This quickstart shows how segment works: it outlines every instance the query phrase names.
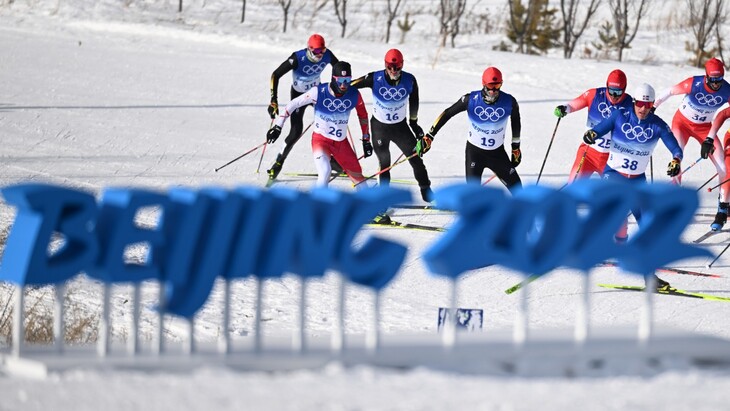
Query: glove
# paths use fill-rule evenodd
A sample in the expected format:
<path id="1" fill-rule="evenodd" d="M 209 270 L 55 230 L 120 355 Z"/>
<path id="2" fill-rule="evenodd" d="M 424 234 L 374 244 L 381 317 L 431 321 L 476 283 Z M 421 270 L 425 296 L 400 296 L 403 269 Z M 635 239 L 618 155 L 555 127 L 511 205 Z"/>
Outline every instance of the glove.
<path id="1" fill-rule="evenodd" d="M 423 129 L 418 125 L 416 120 L 412 120 L 408 122 L 417 139 L 419 139 L 423 138 L 424 134 Z"/>
<path id="2" fill-rule="evenodd" d="M 415 148 L 415 152 L 417 153 L 419 157 L 423 157 L 424 154 L 429 151 L 433 140 L 434 136 L 429 133 L 417 141 Z"/>
<path id="3" fill-rule="evenodd" d="M 714 150 L 714 141 L 711 137 L 707 137 L 704 141 L 701 146 L 701 157 L 702 159 L 706 159 L 711 155 L 713 154 Z"/>
<path id="4" fill-rule="evenodd" d="M 370 136 L 368 134 L 364 134 L 362 140 L 362 142 L 364 155 L 365 159 L 373 154 L 373 147 L 370 140 Z"/>
<path id="5" fill-rule="evenodd" d="M 520 143 L 512 143 L 512 151 L 511 160 L 512 166 L 516 168 L 521 162 L 522 158 L 520 147 Z"/>
<path id="6" fill-rule="evenodd" d="M 278 138 L 280 135 L 282 130 L 280 126 L 276 125 L 274 125 L 267 133 L 267 143 L 270 144 L 274 143 Z"/>
<path id="7" fill-rule="evenodd" d="M 587 130 L 589 131 L 586 131 L 583 137 L 584 142 L 589 145 L 595 144 L 595 140 L 597 136 L 596 132 L 592 130 Z"/>
<path id="8" fill-rule="evenodd" d="M 554 110 L 554 115 L 559 118 L 562 118 L 566 116 L 567 114 L 567 106 L 563 105 L 558 105 Z"/>
<path id="9" fill-rule="evenodd" d="M 680 166 L 680 160 L 676 158 L 672 158 L 674 159 L 669 163 L 667 170 L 667 175 L 671 177 L 675 177 L 680 174 L 681 167 Z"/>
<path id="10" fill-rule="evenodd" d="M 270 104 L 268 107 L 268 112 L 271 118 L 273 119 L 277 117 L 279 113 L 277 100 L 273 99 L 272 99 Z"/>

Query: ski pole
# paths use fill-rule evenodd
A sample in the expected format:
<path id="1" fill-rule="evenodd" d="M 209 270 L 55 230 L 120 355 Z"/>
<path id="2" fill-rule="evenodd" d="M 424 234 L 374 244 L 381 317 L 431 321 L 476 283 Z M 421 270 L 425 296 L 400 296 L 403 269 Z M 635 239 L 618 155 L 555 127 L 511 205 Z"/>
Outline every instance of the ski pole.
<path id="1" fill-rule="evenodd" d="M 259 172 L 260 168 L 264 155 L 266 148 L 268 144 L 268 138 L 267 136 L 267 140 L 264 144 L 264 146 L 258 165 L 256 171 L 257 175 Z M 275 120 L 273 117 L 271 120 L 270 127 L 269 126 L 270 130 Z"/>
<path id="2" fill-rule="evenodd" d="M 482 182 L 482 186 L 485 186 L 496 177 L 496 174 L 493 175 L 483 183 Z"/>
<path id="3" fill-rule="evenodd" d="M 554 140 L 561 118 L 559 117 L 557 121 L 551 138 L 549 144 L 547 151 L 540 170 L 538 175 L 536 184 L 538 184 L 540 180 L 547 158 Z"/>
<path id="4" fill-rule="evenodd" d="M 730 181 L 730 178 L 729 178 L 710 188 L 708 188 L 708 192 L 710 192 L 716 188 L 717 188 Z"/>
<path id="5" fill-rule="evenodd" d="M 712 262 L 707 265 L 707 268 L 711 268 L 711 267 L 730 247 L 730 241 L 725 247 L 715 258 Z"/>
<path id="6" fill-rule="evenodd" d="M 653 156 L 650 156 L 650 181 L 652 184 L 654 180 L 653 175 Z"/>
<path id="7" fill-rule="evenodd" d="M 677 176 L 673 177 L 674 180 L 678 182 L 679 182 L 679 178 L 686 172 L 698 163 L 704 158 L 701 157 L 691 164 L 686 168 L 680 172 Z"/>
<path id="8" fill-rule="evenodd" d="M 256 170 L 256 173 L 259 173 L 260 167 L 262 163 L 267 146 L 268 144 L 268 140 L 264 145 L 260 159 Z"/>
<path id="9" fill-rule="evenodd" d="M 715 174 L 697 189 L 697 191 L 701 190 L 704 186 L 710 183 L 715 176 L 719 176 L 718 175 L 717 171 Z"/>
<path id="10" fill-rule="evenodd" d="M 583 165 L 584 164 L 587 153 L 587 147 L 588 149 L 587 145 L 585 149 L 578 166 L 576 170 L 576 172 L 572 180 L 571 179 L 562 186 L 561 187 L 558 191 L 560 191 L 577 178 Z"/>
<path id="11" fill-rule="evenodd" d="M 405 162 L 418 155 L 417 153 L 413 153 L 413 154 L 401 160 L 394 163 L 390 166 L 368 177 L 365 177 L 365 179 L 359 182 L 353 184 L 353 187 L 355 187 L 362 183 L 379 175 L 387 171 L 388 171 L 394 167 Z"/>
<path id="12" fill-rule="evenodd" d="M 225 164 L 215 169 L 215 173 L 216 172 L 225 167 L 242 158 L 253 152 L 266 144 L 266 140 L 265 142 L 258 145 L 253 148 L 252 149 L 237 157 Z"/>
<path id="13" fill-rule="evenodd" d="M 340 173 L 334 174 L 336 175 L 331 176 L 328 182 L 331 182 L 338 177 Z M 343 171 L 349 178 L 350 176 L 350 174 L 346 171 L 348 170 L 343 169 Z M 364 158 L 365 157 L 363 153 L 363 155 L 357 158 L 358 161 Z"/>

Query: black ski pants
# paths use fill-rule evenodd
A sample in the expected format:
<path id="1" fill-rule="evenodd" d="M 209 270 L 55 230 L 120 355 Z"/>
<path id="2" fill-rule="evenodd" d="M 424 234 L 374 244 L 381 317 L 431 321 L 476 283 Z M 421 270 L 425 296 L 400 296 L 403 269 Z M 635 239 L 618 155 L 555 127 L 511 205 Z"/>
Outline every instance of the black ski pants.
<path id="1" fill-rule="evenodd" d="M 417 141 L 405 119 L 399 123 L 391 124 L 385 124 L 371 117 L 371 136 L 375 153 L 378 159 L 380 171 L 391 166 L 390 141 L 394 143 L 406 157 L 412 155 Z M 426 168 L 421 157 L 415 156 L 408 161 L 413 170 L 414 176 L 420 188 L 427 188 L 431 185 Z M 390 170 L 379 175 L 379 182 L 381 186 L 388 186 L 390 182 Z"/>
<path id="2" fill-rule="evenodd" d="M 503 145 L 493 150 L 485 150 L 477 147 L 467 141 L 465 152 L 465 168 L 466 180 L 469 182 L 475 181 L 480 184 L 484 168 L 489 168 L 502 182 L 510 191 L 522 187 L 521 180 L 516 170 L 512 165 L 511 161 Z"/>

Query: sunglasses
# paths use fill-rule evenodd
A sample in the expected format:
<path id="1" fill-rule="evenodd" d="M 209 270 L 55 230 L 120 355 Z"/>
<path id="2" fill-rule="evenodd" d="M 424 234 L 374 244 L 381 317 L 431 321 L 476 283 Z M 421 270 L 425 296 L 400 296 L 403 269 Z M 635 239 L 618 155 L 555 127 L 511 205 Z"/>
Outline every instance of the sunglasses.
<path id="1" fill-rule="evenodd" d="M 491 83 L 484 86 L 484 89 L 488 91 L 493 91 L 500 90 L 502 85 L 502 83 Z"/>
<path id="2" fill-rule="evenodd" d="M 327 48 L 309 48 L 309 50 L 312 54 L 317 55 L 321 55 L 325 53 L 326 49 Z"/>
<path id="3" fill-rule="evenodd" d="M 345 76 L 341 77 L 334 77 L 335 80 L 338 86 L 348 85 L 351 83 L 352 77 L 350 76 Z"/>
<path id="4" fill-rule="evenodd" d="M 393 72 L 398 72 L 402 70 L 402 66 L 400 66 L 392 64 L 393 65 L 386 65 L 386 69 Z"/>
<path id="5" fill-rule="evenodd" d="M 654 102 L 639 101 L 635 101 L 634 103 L 636 107 L 641 108 L 647 108 L 651 109 L 654 105 Z"/>
<path id="6" fill-rule="evenodd" d="M 721 76 L 719 77 L 707 77 L 707 82 L 710 83 L 718 83 L 722 82 L 724 78 Z"/>
<path id="7" fill-rule="evenodd" d="M 623 95 L 624 91 L 623 89 L 610 87 L 608 89 L 608 94 L 613 97 L 618 97 L 622 95 Z"/>

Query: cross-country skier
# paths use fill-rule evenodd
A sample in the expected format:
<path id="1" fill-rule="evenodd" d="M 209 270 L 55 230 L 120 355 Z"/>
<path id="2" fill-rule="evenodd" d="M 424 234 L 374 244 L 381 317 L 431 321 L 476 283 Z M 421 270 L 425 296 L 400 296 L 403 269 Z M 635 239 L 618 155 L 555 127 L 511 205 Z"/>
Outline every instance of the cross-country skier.
<path id="1" fill-rule="evenodd" d="M 521 123 L 518 103 L 513 96 L 501 91 L 503 80 L 501 71 L 495 67 L 489 67 L 483 72 L 482 79 L 483 88 L 466 94 L 439 115 L 428 133 L 417 142 L 415 151 L 420 157 L 429 150 L 437 132 L 456 114 L 467 111 L 470 127 L 467 137 L 465 160 L 465 173 L 467 182 L 480 182 L 485 167 L 491 169 L 507 188 L 511 191 L 521 187 L 521 180 L 516 170 L 522 159 L 520 144 Z M 512 156 L 508 157 L 504 144 L 508 119 L 510 119 Z"/>
<path id="2" fill-rule="evenodd" d="M 310 89 L 315 88 L 320 84 L 320 75 L 328 64 L 335 65 L 338 61 L 337 57 L 326 47 L 324 38 L 319 34 L 313 34 L 308 38 L 307 48 L 293 52 L 272 74 L 270 82 L 271 100 L 268 111 L 272 120 L 279 115 L 278 100 L 278 80 L 288 72 L 292 71 L 292 83 L 290 94 L 292 100 Z M 306 106 L 291 113 L 289 135 L 284 139 L 285 145 L 277 155 L 275 163 L 267 170 L 270 181 L 276 179 L 281 170 L 285 160 L 296 143 L 301 137 L 303 133 L 303 117 Z M 333 162 L 332 166 L 337 171 L 341 171 L 340 166 Z"/>
<path id="3" fill-rule="evenodd" d="M 370 122 L 375 153 L 378 159 L 380 170 L 386 169 L 391 166 L 390 142 L 394 142 L 404 155 L 410 156 L 418 139 L 422 138 L 424 134 L 422 128 L 418 125 L 419 93 L 418 85 L 415 77 L 410 73 L 403 71 L 404 59 L 402 53 L 397 49 L 391 49 L 384 56 L 385 70 L 372 72 L 353 81 L 352 86 L 360 89 L 369 87 L 372 91 L 373 99 L 372 116 Z M 432 201 L 431 183 L 425 166 L 421 157 L 414 156 L 409 161 L 420 189 L 422 199 L 427 202 Z M 386 171 L 379 175 L 380 186 L 388 186 L 390 181 L 390 172 Z"/>
<path id="4" fill-rule="evenodd" d="M 318 174 L 317 186 L 327 187 L 331 171 L 330 157 L 334 157 L 354 183 L 358 183 L 366 179 L 362 176 L 362 170 L 355 153 L 347 140 L 347 128 L 351 111 L 355 109 L 360 122 L 363 150 L 365 158 L 372 155 L 373 149 L 369 135 L 368 114 L 360 92 L 355 88 L 350 86 L 352 78 L 350 63 L 340 61 L 334 65 L 330 83 L 321 84 L 289 102 L 281 114 L 275 121 L 273 127 L 267 132 L 267 141 L 273 143 L 280 136 L 282 127 L 287 119 L 300 108 L 310 104 L 314 106 L 314 130 L 312 136 L 312 147 L 313 155 Z"/>
<path id="5" fill-rule="evenodd" d="M 651 156 L 660 138 L 674 158 L 668 163 L 667 176 L 674 177 L 680 173 L 683 151 L 669 127 L 661 118 L 654 114 L 652 109 L 655 99 L 655 91 L 649 84 L 643 83 L 634 91 L 633 110 L 615 110 L 611 116 L 585 132 L 583 139 L 586 144 L 591 145 L 595 144 L 601 136 L 612 133 L 612 140 L 603 178 L 627 180 L 636 184 L 646 184 L 646 179 L 645 171 Z M 627 238 L 627 227 L 626 222 L 616 235 L 617 243 L 625 242 Z M 669 288 L 669 283 L 656 277 L 657 289 Z M 639 209 L 630 210 L 640 225 L 641 213 Z"/>
<path id="6" fill-rule="evenodd" d="M 566 104 L 557 106 L 554 110 L 554 114 L 559 118 L 588 107 L 586 124 L 589 129 L 607 118 L 616 110 L 632 110 L 632 97 L 625 92 L 627 81 L 625 73 L 617 69 L 610 72 L 607 78 L 605 87 L 592 88 L 586 91 Z M 568 183 L 572 182 L 577 178 L 590 178 L 594 172 L 602 176 L 608 156 L 611 140 L 611 133 L 597 139 L 595 144 L 589 146 L 583 142 L 579 147 L 572 167 L 570 171 Z"/>
<path id="7" fill-rule="evenodd" d="M 717 169 L 718 178 L 721 183 L 726 177 L 726 172 L 722 147 L 719 140 L 707 140 L 714 113 L 730 99 L 730 85 L 724 79 L 724 65 L 718 58 L 712 58 L 705 63 L 705 75 L 690 77 L 668 89 L 657 97 L 655 108 L 674 95 L 685 95 L 672 120 L 672 131 L 683 150 L 691 136 L 706 147 L 703 150 L 709 157 Z M 727 189 L 721 187 L 717 214 L 711 226 L 712 230 L 720 230 L 727 221 L 727 217 L 730 194 Z"/>

